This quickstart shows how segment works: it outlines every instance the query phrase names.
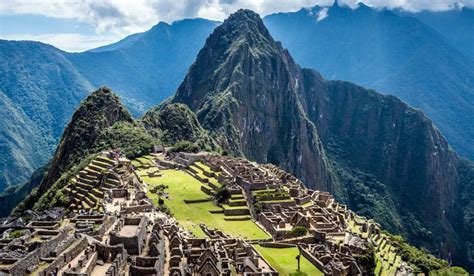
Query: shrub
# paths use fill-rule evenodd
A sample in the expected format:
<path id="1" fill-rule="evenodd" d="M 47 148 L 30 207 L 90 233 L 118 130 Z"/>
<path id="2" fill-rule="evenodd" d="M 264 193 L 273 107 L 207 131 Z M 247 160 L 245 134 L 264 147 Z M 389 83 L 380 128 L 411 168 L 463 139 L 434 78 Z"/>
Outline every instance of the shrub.
<path id="1" fill-rule="evenodd" d="M 8 237 L 10 238 L 8 239 L 15 239 L 20 237 L 23 236 L 24 232 L 25 231 L 21 230 L 17 229 L 19 230 L 15 230 L 10 233 Z"/>
<path id="2" fill-rule="evenodd" d="M 306 227 L 302 226 L 296 226 L 290 231 L 290 235 L 298 237 L 301 236 L 305 236 L 307 234 L 308 230 Z"/>
<path id="3" fill-rule="evenodd" d="M 189 141 L 178 141 L 180 142 L 175 143 L 171 149 L 170 151 L 173 152 L 186 152 L 195 153 L 199 151 L 199 146 L 196 144 Z"/>
<path id="4" fill-rule="evenodd" d="M 231 198 L 231 195 L 229 191 L 226 187 L 222 187 L 218 189 L 214 197 L 217 202 L 217 203 L 221 204 L 226 202 L 227 201 Z"/>

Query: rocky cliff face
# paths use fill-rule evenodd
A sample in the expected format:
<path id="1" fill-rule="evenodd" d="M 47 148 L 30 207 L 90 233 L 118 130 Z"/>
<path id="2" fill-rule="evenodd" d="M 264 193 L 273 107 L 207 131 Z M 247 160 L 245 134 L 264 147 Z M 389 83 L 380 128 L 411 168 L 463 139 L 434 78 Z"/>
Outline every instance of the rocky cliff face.
<path id="1" fill-rule="evenodd" d="M 241 10 L 229 17 L 207 40 L 172 101 L 186 104 L 196 113 L 199 120 L 224 149 L 260 162 L 272 162 L 302 178 L 307 186 L 332 192 L 359 213 L 375 218 L 391 231 L 403 234 L 416 244 L 424 246 L 444 257 L 462 255 L 463 240 L 457 235 L 455 215 L 459 212 L 454 203 L 458 200 L 459 183 L 457 170 L 458 159 L 441 134 L 421 112 L 413 109 L 395 97 L 382 95 L 347 82 L 325 80 L 315 71 L 300 68 L 280 45 L 273 40 L 257 15 L 250 11 Z"/>
<path id="2" fill-rule="evenodd" d="M 286 50 L 271 38 L 258 15 L 249 11 L 240 11 L 230 16 L 207 40 L 172 101 L 187 104 L 196 114 L 201 123 L 224 149 L 233 154 L 242 154 L 251 159 L 261 162 L 273 162 L 296 174 L 311 186 L 330 190 L 330 175 L 325 154 L 313 123 L 306 117 L 297 92 L 301 87 L 297 80 L 301 79 L 301 70 L 294 62 Z"/>
<path id="3" fill-rule="evenodd" d="M 305 100 L 304 106 L 309 118 L 314 122 L 331 159 L 351 169 L 356 169 L 372 175 L 387 187 L 388 196 L 392 199 L 396 207 L 397 216 L 401 224 L 401 232 L 408 234 L 420 244 L 433 248 L 434 243 L 438 245 L 445 251 L 443 255 L 447 256 L 454 246 L 452 226 L 449 221 L 457 191 L 458 176 L 457 171 L 458 159 L 438 130 L 434 128 L 431 122 L 422 112 L 413 109 L 395 97 L 382 95 L 347 82 L 322 80 L 313 70 L 304 70 L 306 88 L 302 96 Z M 345 198 L 351 197 L 351 191 L 346 191 Z M 423 227 L 413 228 L 414 221 Z M 441 232 L 448 234 L 443 237 L 436 234 Z M 374 195 L 377 191 L 371 191 Z"/>

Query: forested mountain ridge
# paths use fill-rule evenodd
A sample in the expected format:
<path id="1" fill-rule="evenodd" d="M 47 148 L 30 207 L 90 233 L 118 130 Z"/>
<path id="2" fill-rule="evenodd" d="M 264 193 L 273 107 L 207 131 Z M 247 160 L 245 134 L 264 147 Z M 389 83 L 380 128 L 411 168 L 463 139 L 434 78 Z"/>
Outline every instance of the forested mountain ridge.
<path id="1" fill-rule="evenodd" d="M 41 43 L 28 41 L 10 41 L 0 40 L 0 104 L 0 161 L 1 174 L 0 179 L 0 191 L 11 185 L 21 184 L 28 179 L 32 172 L 47 163 L 53 151 L 57 141 L 76 106 L 85 95 L 92 89 L 91 85 L 64 56 L 62 51 L 49 45 Z"/>

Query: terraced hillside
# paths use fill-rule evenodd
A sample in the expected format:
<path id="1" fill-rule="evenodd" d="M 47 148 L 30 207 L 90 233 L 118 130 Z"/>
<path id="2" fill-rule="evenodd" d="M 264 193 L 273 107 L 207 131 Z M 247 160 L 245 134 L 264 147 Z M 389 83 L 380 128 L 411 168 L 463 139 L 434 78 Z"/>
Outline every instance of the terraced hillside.
<path id="1" fill-rule="evenodd" d="M 24 213 L 21 219 L 11 217 L 3 221 L 0 230 L 0 272 L 15 275 L 46 275 L 57 272 L 68 275 L 153 275 L 185 275 L 186 271 L 198 275 L 244 275 L 244 273 L 266 275 L 409 275 L 417 274 L 468 275 L 462 268 L 449 267 L 448 263 L 409 245 L 400 238 L 383 231 L 378 223 L 357 215 L 326 192 L 308 189 L 297 178 L 273 165 L 261 165 L 244 159 L 221 156 L 214 153 L 155 152 L 130 160 L 125 157 L 119 148 L 94 154 L 74 175 L 64 174 L 60 177 L 68 182 L 62 187 L 54 186 L 52 208 Z"/>
<path id="2" fill-rule="evenodd" d="M 357 215 L 338 202 L 328 193 L 308 189 L 296 178 L 273 165 L 261 165 L 242 159 L 229 158 L 206 153 L 194 154 L 178 153 L 165 155 L 150 155 L 131 161 L 139 168 L 135 171 L 148 196 L 159 210 L 167 212 L 177 219 L 180 225 L 198 237 L 207 237 L 216 231 L 245 239 L 255 244 L 254 249 L 258 252 L 275 268 L 283 275 L 289 275 L 295 273 L 314 275 L 330 274 L 336 271 L 359 272 L 365 274 L 369 272 L 379 275 L 410 274 L 416 272 L 426 272 L 446 268 L 448 264 L 407 244 L 400 238 L 384 232 L 376 222 Z M 301 252 L 301 271 L 296 271 L 294 259 Z"/>

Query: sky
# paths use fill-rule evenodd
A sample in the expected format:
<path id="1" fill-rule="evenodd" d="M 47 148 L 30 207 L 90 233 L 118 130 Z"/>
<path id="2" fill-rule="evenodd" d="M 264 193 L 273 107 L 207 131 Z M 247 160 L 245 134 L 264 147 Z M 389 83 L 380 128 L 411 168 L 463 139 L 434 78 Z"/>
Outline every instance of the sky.
<path id="1" fill-rule="evenodd" d="M 51 44 L 65 51 L 76 52 L 87 50 L 115 42 L 131 34 L 148 30 L 154 25 L 161 21 L 169 23 L 181 19 L 198 17 L 222 21 L 231 13 L 241 8 L 251 9 L 263 16 L 277 12 L 296 11 L 303 7 L 311 7 L 316 5 L 328 6 L 333 4 L 333 0 L 61 0 L 0 0 L 0 38 L 12 40 L 33 40 Z M 430 10 L 438 11 L 447 10 L 462 6 L 474 7 L 474 0 L 365 0 L 366 5 L 378 8 L 400 8 L 411 11 Z M 356 6 L 359 0 L 339 0 L 340 5 Z"/>

